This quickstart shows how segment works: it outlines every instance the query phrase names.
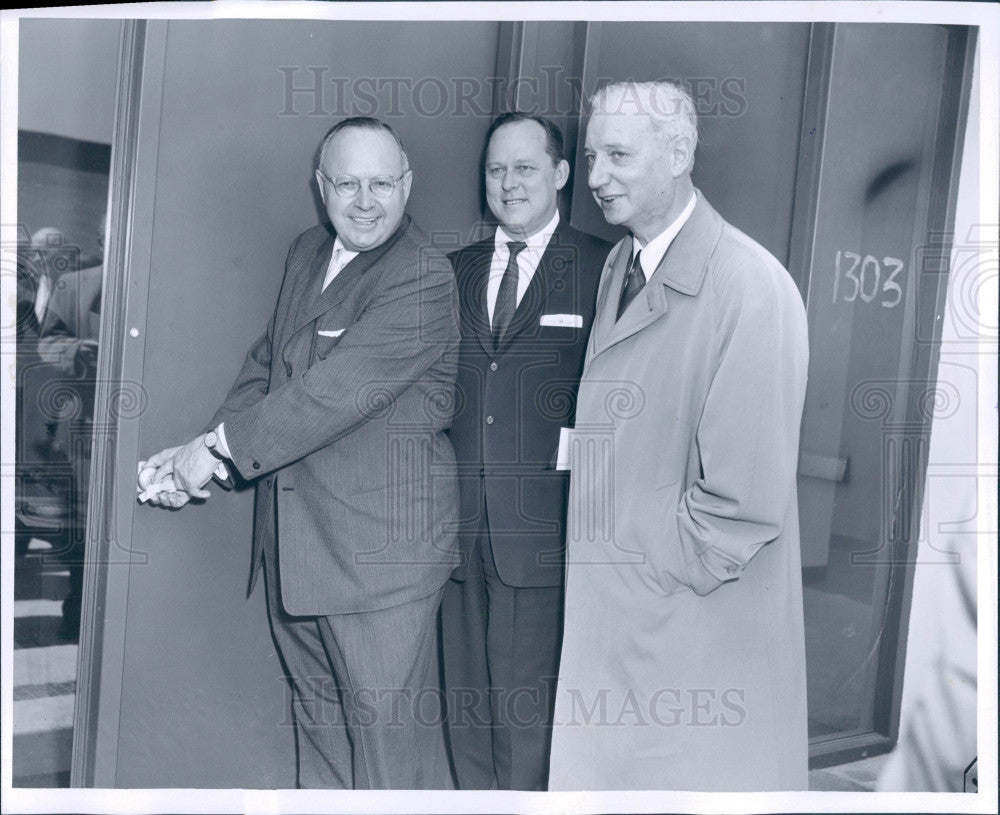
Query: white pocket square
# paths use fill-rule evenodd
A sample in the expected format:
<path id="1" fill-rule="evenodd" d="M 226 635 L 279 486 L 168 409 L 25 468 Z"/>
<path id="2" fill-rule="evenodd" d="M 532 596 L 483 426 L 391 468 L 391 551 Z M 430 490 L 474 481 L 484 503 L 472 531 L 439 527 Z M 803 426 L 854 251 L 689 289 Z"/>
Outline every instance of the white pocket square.
<path id="1" fill-rule="evenodd" d="M 581 315 L 569 314 L 549 314 L 540 316 L 540 326 L 547 326 L 573 328 L 582 328 L 583 320 Z"/>
<path id="2" fill-rule="evenodd" d="M 339 329 L 335 330 L 318 330 L 318 335 L 324 337 L 335 338 L 339 337 L 344 333 L 346 329 Z"/>

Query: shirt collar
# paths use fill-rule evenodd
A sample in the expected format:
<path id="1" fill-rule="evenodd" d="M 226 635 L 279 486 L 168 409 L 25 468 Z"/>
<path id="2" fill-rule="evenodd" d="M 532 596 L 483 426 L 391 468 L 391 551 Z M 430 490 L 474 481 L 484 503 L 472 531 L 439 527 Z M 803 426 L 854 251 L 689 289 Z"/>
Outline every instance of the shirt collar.
<path id="1" fill-rule="evenodd" d="M 333 249 L 333 253 L 340 252 L 340 262 L 341 267 L 347 263 L 359 254 L 357 251 L 351 251 L 346 249 L 338 235 L 335 239 Z"/>
<path id="2" fill-rule="evenodd" d="M 632 235 L 633 245 L 632 258 L 636 252 L 642 251 L 641 262 L 645 278 L 648 280 L 656 270 L 673 240 L 680 231 L 694 210 L 697 198 L 693 191 L 690 199 L 681 213 L 666 229 L 650 241 L 645 247 Z"/>
<path id="3" fill-rule="evenodd" d="M 523 240 L 529 254 L 539 254 L 544 251 L 552 235 L 558 226 L 560 218 L 558 208 L 546 226 L 533 235 Z M 497 226 L 495 238 L 495 248 L 499 249 L 501 245 L 506 252 L 506 243 L 521 240 L 512 237 L 504 230 L 502 226 Z"/>

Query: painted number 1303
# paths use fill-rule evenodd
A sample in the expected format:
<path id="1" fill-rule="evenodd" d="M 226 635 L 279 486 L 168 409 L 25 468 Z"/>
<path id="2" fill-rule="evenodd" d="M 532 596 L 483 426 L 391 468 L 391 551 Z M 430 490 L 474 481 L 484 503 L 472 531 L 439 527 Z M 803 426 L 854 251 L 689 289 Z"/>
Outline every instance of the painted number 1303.
<path id="1" fill-rule="evenodd" d="M 904 262 L 898 258 L 884 257 L 881 262 L 871 254 L 863 257 L 857 253 L 837 250 L 833 290 L 833 301 L 853 302 L 858 299 L 868 304 L 877 300 L 883 308 L 893 308 L 903 300 L 903 289 L 896 279 L 905 266 Z"/>

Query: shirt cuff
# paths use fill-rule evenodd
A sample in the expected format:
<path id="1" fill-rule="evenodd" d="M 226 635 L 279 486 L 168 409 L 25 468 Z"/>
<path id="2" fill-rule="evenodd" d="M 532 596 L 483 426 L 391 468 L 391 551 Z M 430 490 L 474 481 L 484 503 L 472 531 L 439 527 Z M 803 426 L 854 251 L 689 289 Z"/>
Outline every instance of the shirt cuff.
<path id="1" fill-rule="evenodd" d="M 218 439 L 217 448 L 227 459 L 231 459 L 230 451 L 226 439 L 224 427 L 224 421 L 216 428 L 216 432 Z M 229 476 L 229 472 L 224 462 L 220 461 L 214 473 L 215 477 L 222 481 L 228 480 Z"/>
<path id="2" fill-rule="evenodd" d="M 230 459 L 232 458 L 225 434 L 224 421 L 215 429 L 218 437 L 218 442 L 217 446 L 219 450 L 225 457 Z"/>

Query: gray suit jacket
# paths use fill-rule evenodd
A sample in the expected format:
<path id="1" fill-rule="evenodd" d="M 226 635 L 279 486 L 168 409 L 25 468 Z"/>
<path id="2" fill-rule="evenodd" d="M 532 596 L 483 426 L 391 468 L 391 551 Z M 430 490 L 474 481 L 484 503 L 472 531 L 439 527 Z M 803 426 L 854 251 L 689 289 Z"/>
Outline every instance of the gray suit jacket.
<path id="1" fill-rule="evenodd" d="M 428 596 L 443 585 L 455 563 L 454 542 L 457 500 L 454 454 L 445 433 L 453 413 L 458 337 L 456 285 L 450 263 L 407 217 L 386 243 L 351 260 L 324 292 L 321 288 L 335 239 L 324 226 L 302 232 L 291 247 L 275 312 L 265 333 L 252 345 L 242 369 L 211 425 L 224 421 L 232 459 L 242 477 L 258 481 L 251 588 L 265 547 L 277 530 L 281 597 L 288 613 L 326 615 L 378 610 Z"/>

